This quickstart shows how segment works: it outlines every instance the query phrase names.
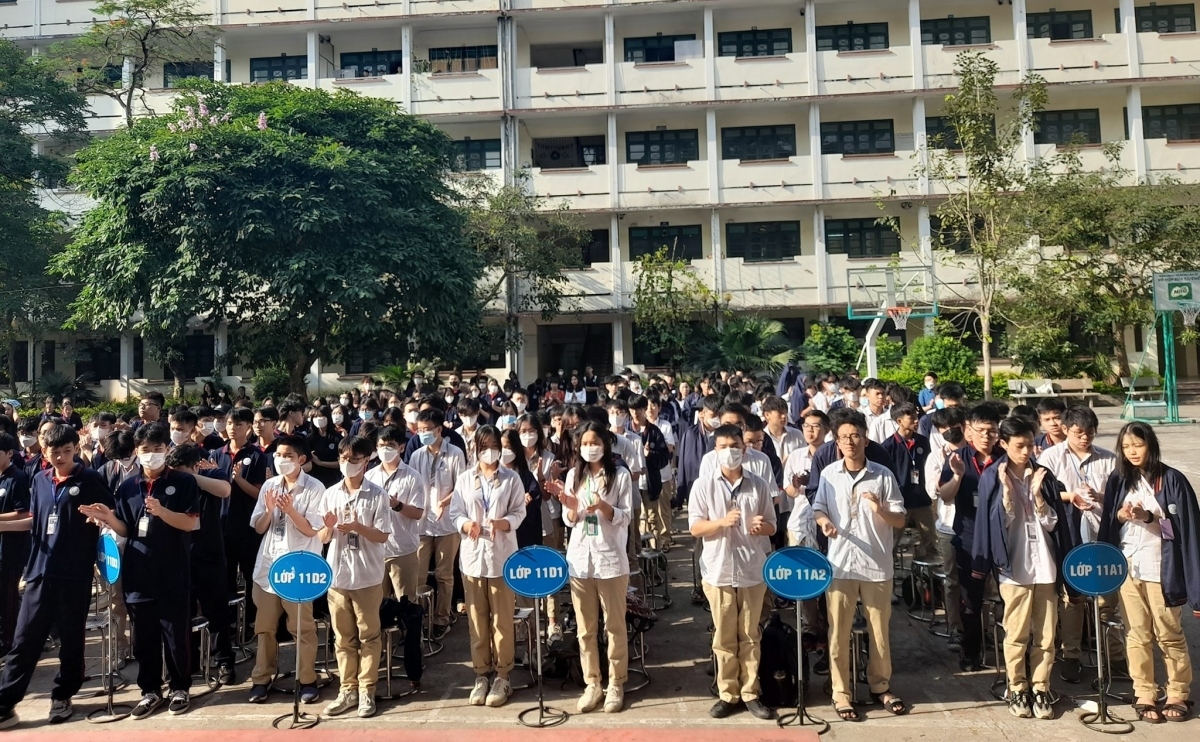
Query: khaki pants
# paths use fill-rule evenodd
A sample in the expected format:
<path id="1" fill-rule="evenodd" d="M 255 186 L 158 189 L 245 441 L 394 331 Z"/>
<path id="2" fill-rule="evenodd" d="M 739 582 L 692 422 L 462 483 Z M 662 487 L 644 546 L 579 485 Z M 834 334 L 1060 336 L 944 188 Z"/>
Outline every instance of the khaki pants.
<path id="1" fill-rule="evenodd" d="M 296 639 L 299 653 L 300 685 L 315 685 L 317 681 L 315 662 L 317 650 L 317 638 L 311 603 L 297 604 L 283 601 L 275 594 L 266 592 L 258 584 L 254 584 L 252 593 L 256 612 L 255 631 L 257 639 L 257 653 L 251 679 L 252 685 L 268 685 L 278 672 L 278 643 L 276 639 L 276 632 L 280 616 L 286 613 L 288 630 Z"/>
<path id="2" fill-rule="evenodd" d="M 716 658 L 716 682 L 721 700 L 731 703 L 754 700 L 759 696 L 758 673 L 761 653 L 759 624 L 767 591 L 765 584 L 739 588 L 702 584 L 709 603 L 715 628 L 713 637 L 712 648 Z"/>
<path id="3" fill-rule="evenodd" d="M 382 645 L 380 616 L 379 611 L 383 596 L 382 584 L 371 587 L 354 590 L 329 589 L 328 600 L 336 642 L 335 650 L 342 691 L 372 694 L 377 683 Z"/>
<path id="4" fill-rule="evenodd" d="M 840 707 L 850 704 L 850 638 L 857 602 L 862 602 L 871 644 L 867 669 L 867 678 L 871 692 L 878 694 L 889 690 L 892 671 L 888 625 L 890 620 L 892 586 L 891 581 L 869 582 L 841 579 L 834 579 L 827 593 L 829 625 L 829 654 L 833 704 Z"/>
<path id="5" fill-rule="evenodd" d="M 470 639 L 470 649 L 473 668 L 476 675 L 485 675 L 495 670 L 499 677 L 507 678 L 514 665 L 515 637 L 514 619 L 515 595 L 507 586 L 502 578 L 490 578 L 472 577 L 464 574 L 462 578 L 466 605 Z"/>
<path id="6" fill-rule="evenodd" d="M 676 490 L 674 479 L 663 482 L 662 489 L 659 500 L 656 503 L 659 509 L 659 518 L 664 530 L 664 537 L 661 543 L 657 543 L 656 546 L 661 549 L 664 544 L 671 544 L 672 540 L 671 536 L 671 532 L 673 524 L 673 511 L 671 506 L 671 502 Z"/>
<path id="7" fill-rule="evenodd" d="M 959 583 L 956 551 L 952 543 L 953 536 L 937 533 L 937 544 L 943 572 L 946 576 L 943 583 L 944 593 L 945 616 L 949 632 L 962 634 L 963 628 L 960 608 L 961 596 Z"/>
<path id="8" fill-rule="evenodd" d="M 431 554 L 435 561 L 434 573 L 437 586 L 436 604 L 434 609 L 433 624 L 447 626 L 450 622 L 450 614 L 454 584 L 454 561 L 457 557 L 461 536 L 457 533 L 436 537 L 422 536 L 418 552 L 418 570 L 428 569 Z"/>
<path id="9" fill-rule="evenodd" d="M 932 506 L 907 509 L 905 527 L 894 530 L 894 543 L 899 545 L 904 528 L 912 527 L 916 530 L 918 539 L 914 549 L 914 559 L 925 560 L 936 559 L 939 554 L 938 541 L 938 534 L 936 530 L 936 518 Z"/>
<path id="10" fill-rule="evenodd" d="M 1092 609 L 1089 602 L 1082 598 L 1075 602 L 1071 602 L 1065 589 L 1060 592 L 1058 612 L 1058 639 L 1062 646 L 1064 659 L 1080 660 L 1082 656 L 1082 639 L 1085 617 L 1091 613 Z M 1118 617 L 1119 599 L 1118 592 L 1099 597 L 1101 621 L 1106 622 Z M 1110 659 L 1115 662 L 1124 661 L 1126 649 L 1122 646 L 1118 632 L 1110 632 L 1108 638 L 1107 647 Z"/>
<path id="11" fill-rule="evenodd" d="M 661 499 L 654 501 L 650 500 L 648 494 L 642 494 L 642 513 L 643 521 L 642 530 L 652 535 L 657 549 L 669 541 L 669 529 L 662 519 L 659 506 Z"/>
<path id="12" fill-rule="evenodd" d="M 554 533 L 544 536 L 543 541 L 543 545 L 556 550 L 560 552 L 564 552 L 565 534 L 565 530 L 563 522 L 559 521 L 554 523 Z M 545 599 L 544 603 L 548 622 L 551 626 L 557 623 L 557 616 L 558 604 L 555 595 Z"/>
<path id="13" fill-rule="evenodd" d="M 600 659 L 598 638 L 600 612 L 602 609 L 608 645 L 610 685 L 623 686 L 627 680 L 628 670 L 628 644 L 626 620 L 626 598 L 629 579 L 628 574 L 613 579 L 590 579 L 570 578 L 572 600 L 576 613 L 582 668 L 586 685 L 598 685 L 601 681 Z"/>
<path id="14" fill-rule="evenodd" d="M 410 602 L 416 602 L 418 589 L 425 583 L 422 578 L 421 565 L 418 551 L 407 555 L 385 559 L 385 588 L 390 587 L 394 596 L 398 600 L 403 596 L 408 597 Z"/>
<path id="15" fill-rule="evenodd" d="M 1049 691 L 1055 651 L 1054 633 L 1057 621 L 1058 591 L 1056 584 L 1034 585 L 1030 586 L 1001 583 L 998 587 L 1004 606 L 1003 626 L 1005 630 L 1003 645 L 1008 687 L 1011 691 L 1025 692 L 1031 689 L 1037 692 Z M 1028 650 L 1028 666 L 1025 658 Z"/>
<path id="16" fill-rule="evenodd" d="M 1157 642 L 1164 661 L 1167 677 L 1166 688 L 1168 699 L 1188 700 L 1193 677 L 1187 643 L 1181 627 L 1182 607 L 1167 607 L 1159 583 L 1145 582 L 1130 575 L 1119 590 L 1121 608 L 1128 625 L 1126 649 L 1135 695 L 1141 699 L 1156 698 L 1153 653 L 1153 643 Z"/>

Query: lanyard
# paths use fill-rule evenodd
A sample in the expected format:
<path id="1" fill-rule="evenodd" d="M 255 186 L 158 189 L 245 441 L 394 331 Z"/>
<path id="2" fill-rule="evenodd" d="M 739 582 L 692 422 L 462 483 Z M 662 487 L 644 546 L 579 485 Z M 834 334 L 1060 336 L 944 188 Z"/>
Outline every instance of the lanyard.
<path id="1" fill-rule="evenodd" d="M 1077 480 L 1081 481 L 1090 488 L 1097 489 L 1093 486 L 1090 474 L 1090 469 L 1091 457 L 1081 465 L 1074 453 L 1068 449 L 1065 454 L 1070 460 L 1077 476 Z"/>
<path id="2" fill-rule="evenodd" d="M 491 509 L 492 495 L 495 490 L 486 479 L 477 474 L 476 477 L 479 488 L 480 498 L 483 504 L 484 512 L 485 516 L 490 514 Z"/>
<path id="3" fill-rule="evenodd" d="M 915 468 L 917 464 L 915 450 L 915 439 L 910 441 L 903 438 L 897 433 L 893 433 L 893 438 L 899 443 L 905 446 L 905 449 L 912 465 Z"/>
<path id="4" fill-rule="evenodd" d="M 719 480 L 725 490 L 730 503 L 730 507 L 738 507 L 737 499 L 741 489 L 744 478 L 739 480 L 736 485 L 730 485 L 726 479 L 722 476 Z"/>
<path id="5" fill-rule="evenodd" d="M 991 464 L 991 460 L 990 455 L 982 467 L 978 462 L 978 452 L 972 447 L 972 452 L 971 461 L 978 475 L 982 475 L 983 471 Z"/>

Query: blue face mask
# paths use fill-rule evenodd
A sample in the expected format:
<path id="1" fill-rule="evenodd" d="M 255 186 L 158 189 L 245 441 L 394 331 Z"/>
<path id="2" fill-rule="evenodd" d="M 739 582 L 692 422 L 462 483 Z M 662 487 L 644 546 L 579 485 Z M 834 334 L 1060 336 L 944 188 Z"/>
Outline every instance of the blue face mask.
<path id="1" fill-rule="evenodd" d="M 516 425 L 516 417 L 511 415 L 504 415 L 499 417 L 498 422 L 498 426 L 502 429 L 513 427 Z"/>
<path id="2" fill-rule="evenodd" d="M 934 403 L 936 409 L 945 409 L 945 403 L 939 398 L 935 398 Z"/>
<path id="3" fill-rule="evenodd" d="M 418 433 L 419 442 L 424 446 L 428 446 L 435 442 L 436 438 L 436 433 L 429 431 L 428 431 Z"/>
<path id="4" fill-rule="evenodd" d="M 371 411 L 364 410 L 360 412 L 360 418 L 363 420 L 369 420 L 373 419 L 374 415 Z"/>

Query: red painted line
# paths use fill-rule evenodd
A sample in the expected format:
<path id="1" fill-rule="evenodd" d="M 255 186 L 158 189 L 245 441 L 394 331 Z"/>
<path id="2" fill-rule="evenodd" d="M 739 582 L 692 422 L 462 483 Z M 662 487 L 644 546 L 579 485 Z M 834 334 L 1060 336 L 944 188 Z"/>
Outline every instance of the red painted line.
<path id="1" fill-rule="evenodd" d="M 378 740 L 393 739 L 408 742 L 448 742 L 470 736 L 471 742 L 529 742 L 535 738 L 539 742 L 641 742 L 651 737 L 658 742 L 818 742 L 818 735 L 812 730 L 792 727 L 785 729 L 765 727 L 760 730 L 740 725 L 726 729 L 677 727 L 671 728 L 571 728 L 569 721 L 564 727 L 539 730 L 525 728 L 514 721 L 514 728 L 505 730 L 438 730 L 361 728 L 351 729 L 321 725 L 310 731 L 304 730 L 291 731 L 270 729 L 168 730 L 133 731 L 122 721 L 105 729 L 93 727 L 67 731 L 60 726 L 45 726 L 38 730 L 11 730 L 3 734 L 5 742 L 42 741 L 52 734 L 56 742 L 96 742 L 98 737 L 119 738 L 121 742 L 257 742 L 268 737 L 273 739 L 292 736 L 298 739 L 319 737 L 321 742 L 374 742 Z"/>

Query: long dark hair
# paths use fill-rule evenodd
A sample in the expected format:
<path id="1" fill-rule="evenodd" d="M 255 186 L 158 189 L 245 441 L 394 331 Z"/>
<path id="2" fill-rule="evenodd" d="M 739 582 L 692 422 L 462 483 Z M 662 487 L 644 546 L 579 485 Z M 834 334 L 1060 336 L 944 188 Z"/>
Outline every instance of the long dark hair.
<path id="1" fill-rule="evenodd" d="M 514 429 L 510 429 L 500 433 L 502 451 L 504 442 L 507 442 L 510 449 L 515 455 L 511 467 L 515 471 L 522 475 L 530 473 L 528 462 L 526 458 L 524 448 L 520 441 L 518 432 Z"/>
<path id="2" fill-rule="evenodd" d="M 584 460 L 579 454 L 582 438 L 586 432 L 594 432 L 600 437 L 604 449 L 600 462 L 605 475 L 607 488 L 611 489 L 615 481 L 616 467 L 613 458 L 613 435 L 606 426 L 597 422 L 585 422 L 580 423 L 575 432 L 574 443 L 576 454 L 574 464 L 575 477 L 574 483 L 577 490 L 585 480 L 590 464 Z"/>
<path id="3" fill-rule="evenodd" d="M 476 431 L 474 437 L 474 441 L 477 453 L 485 448 L 485 444 L 495 443 L 498 448 L 502 449 L 500 438 L 501 433 L 497 427 L 492 425 L 482 425 Z"/>
<path id="4" fill-rule="evenodd" d="M 1116 448 L 1116 470 L 1128 486 L 1134 484 L 1143 473 L 1151 482 L 1161 477 L 1164 467 L 1161 460 L 1160 445 L 1155 432 L 1149 424 L 1138 421 L 1126 423 L 1118 434 Z M 1144 442 L 1147 447 L 1147 459 L 1144 466 L 1140 469 L 1129 462 L 1124 455 L 1122 443 L 1128 434 Z"/>
<path id="5" fill-rule="evenodd" d="M 533 427 L 537 434 L 537 441 L 534 446 L 539 454 L 546 449 L 546 441 L 543 426 L 535 414 L 527 412 L 519 416 L 513 429 L 514 431 L 519 433 L 522 423 L 528 422 Z M 520 450 L 524 456 L 525 447 L 521 444 L 516 450 Z M 518 444 L 520 442 L 518 435 Z"/>

